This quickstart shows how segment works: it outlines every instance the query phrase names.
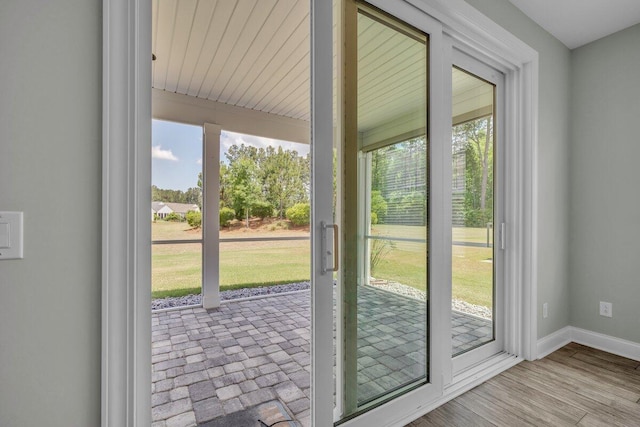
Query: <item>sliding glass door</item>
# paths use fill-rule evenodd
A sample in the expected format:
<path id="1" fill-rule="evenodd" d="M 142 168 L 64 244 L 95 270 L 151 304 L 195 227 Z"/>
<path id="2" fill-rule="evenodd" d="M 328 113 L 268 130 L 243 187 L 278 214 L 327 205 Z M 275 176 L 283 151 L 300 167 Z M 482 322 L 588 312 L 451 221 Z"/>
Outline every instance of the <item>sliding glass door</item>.
<path id="1" fill-rule="evenodd" d="M 322 140 L 314 149 L 313 198 L 317 212 L 333 210 L 333 217 L 314 221 L 314 287 L 316 319 L 324 318 L 313 326 L 316 336 L 333 336 L 334 347 L 316 348 L 314 364 L 323 368 L 315 373 L 317 408 L 326 406 L 328 374 L 333 381 L 334 423 L 352 425 L 392 425 L 403 411 L 411 411 L 441 396 L 456 375 L 503 350 L 501 250 L 502 210 L 500 117 L 502 82 L 500 73 L 457 51 L 449 58 L 441 24 L 403 0 L 342 1 L 336 12 L 333 78 L 333 146 Z M 333 192 L 328 191 L 329 181 L 320 171 L 333 170 Z M 334 302 L 331 312 L 326 307 L 331 296 Z M 330 357 L 333 369 L 326 368 Z"/>
<path id="2" fill-rule="evenodd" d="M 496 142 L 501 141 L 499 108 L 503 77 L 501 73 L 464 54 L 454 50 L 451 72 L 452 125 L 450 149 L 452 170 L 451 179 L 451 306 L 451 350 L 454 374 L 502 350 L 503 346 L 502 273 L 502 209 L 500 193 L 502 170 L 500 145 Z"/>
<path id="3" fill-rule="evenodd" d="M 428 273 L 428 192 L 429 184 L 428 155 L 428 64 L 429 38 L 427 34 L 365 3 L 349 2 L 345 18 L 347 25 L 345 65 L 345 132 L 342 170 L 344 254 L 341 281 L 342 343 L 342 418 L 349 418 L 429 382 Z"/>

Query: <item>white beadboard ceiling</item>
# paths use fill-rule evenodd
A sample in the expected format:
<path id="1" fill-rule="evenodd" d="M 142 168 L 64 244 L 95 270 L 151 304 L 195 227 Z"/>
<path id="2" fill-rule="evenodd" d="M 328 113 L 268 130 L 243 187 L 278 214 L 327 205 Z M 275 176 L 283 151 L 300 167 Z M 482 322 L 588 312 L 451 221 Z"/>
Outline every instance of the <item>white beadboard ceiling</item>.
<path id="1" fill-rule="evenodd" d="M 452 115 L 454 118 L 454 123 L 456 123 L 485 115 L 493 110 L 494 86 L 468 73 L 454 67 L 452 75 L 453 95 L 452 110 Z"/>
<path id="2" fill-rule="evenodd" d="M 309 120 L 310 71 L 309 54 L 310 50 L 308 2 L 296 0 L 153 0 L 152 32 L 152 47 L 157 59 L 153 63 L 153 88 L 305 121 Z M 424 67 L 426 51 L 423 44 L 367 17 L 360 16 L 359 29 L 359 128 L 364 132 L 402 117 L 423 112 L 422 104 L 426 93 Z M 459 76 L 454 95 L 454 109 L 477 109 L 479 103 L 483 103 L 481 89 L 472 85 L 488 86 L 477 79 L 466 78 Z"/>
<path id="3" fill-rule="evenodd" d="M 427 51 L 425 42 L 417 40 L 367 16 L 359 14 L 358 21 L 358 125 L 360 132 L 366 133 L 379 126 L 388 124 L 418 113 L 424 118 L 426 94 L 426 59 Z M 426 127 L 423 119 L 417 125 L 421 128 Z"/>
<path id="4" fill-rule="evenodd" d="M 308 2 L 291 0 L 153 0 L 152 35 L 153 51 L 157 58 L 153 65 L 153 87 L 159 89 L 292 118 L 309 120 L 309 17 Z"/>

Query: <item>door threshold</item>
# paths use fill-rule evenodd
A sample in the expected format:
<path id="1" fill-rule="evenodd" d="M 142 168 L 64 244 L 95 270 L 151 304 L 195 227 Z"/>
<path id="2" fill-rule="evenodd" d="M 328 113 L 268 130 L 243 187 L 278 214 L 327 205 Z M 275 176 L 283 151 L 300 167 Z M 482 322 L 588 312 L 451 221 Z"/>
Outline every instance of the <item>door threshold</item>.
<path id="1" fill-rule="evenodd" d="M 452 382 L 444 387 L 444 392 L 443 397 L 450 399 L 459 395 L 521 362 L 524 359 L 504 352 L 501 352 L 493 356 L 454 375 Z"/>

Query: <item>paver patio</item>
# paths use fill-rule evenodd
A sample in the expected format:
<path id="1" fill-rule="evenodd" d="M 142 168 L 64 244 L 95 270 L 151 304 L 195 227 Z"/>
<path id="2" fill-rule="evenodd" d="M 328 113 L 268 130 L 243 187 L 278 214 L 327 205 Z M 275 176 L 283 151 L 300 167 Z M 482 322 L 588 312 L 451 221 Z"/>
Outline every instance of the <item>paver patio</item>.
<path id="1" fill-rule="evenodd" d="M 278 400 L 284 404 L 295 419 L 305 426 L 310 425 L 310 292 L 302 292 L 244 301 L 231 301 L 214 310 L 194 308 L 152 313 L 152 407 L 153 427 L 179 427 L 194 426 L 266 402 Z M 425 346 L 420 344 L 424 335 L 425 303 L 366 286 L 359 293 L 360 303 L 358 339 L 358 401 L 363 404 L 387 390 L 401 386 L 424 374 Z M 485 320 L 453 312 L 454 350 L 470 348 L 491 333 L 490 323 Z"/>

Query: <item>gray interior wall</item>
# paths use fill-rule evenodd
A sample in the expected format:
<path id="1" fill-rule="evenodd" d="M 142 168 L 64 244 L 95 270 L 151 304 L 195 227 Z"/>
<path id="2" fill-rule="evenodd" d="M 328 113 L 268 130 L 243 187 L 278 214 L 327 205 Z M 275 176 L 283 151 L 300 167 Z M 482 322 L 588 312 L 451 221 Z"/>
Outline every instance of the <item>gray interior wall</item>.
<path id="1" fill-rule="evenodd" d="M 570 183 L 571 187 L 570 234 L 570 302 L 571 322 L 574 326 L 640 343 L 640 276 L 639 272 L 640 258 L 640 134 L 638 125 L 640 118 L 640 24 L 572 51 L 571 110 L 571 130 Z M 613 302 L 613 318 L 599 316 L 599 301 Z"/>
<path id="2" fill-rule="evenodd" d="M 0 425 L 98 426 L 100 414 L 100 281 L 101 1 L 59 0 L 55 2 L 4 0 L 0 4 L 0 53 L 0 210 L 16 210 L 25 212 L 25 260 L 0 261 Z M 549 319 L 539 316 L 538 335 L 542 337 L 569 324 L 640 342 L 638 307 L 637 243 L 640 239 L 640 203 L 636 186 L 640 151 L 635 124 L 640 116 L 638 71 L 640 67 L 640 27 L 635 27 L 574 51 L 572 59 L 567 49 L 505 0 L 466 0 L 472 5 L 540 52 L 539 171 L 539 242 L 538 303 L 549 302 Z M 598 317 L 598 300 L 613 301 L 613 319 Z M 568 238 L 570 237 L 571 294 L 569 299 Z M 573 141 L 569 157 L 569 126 L 572 122 Z M 574 68 L 570 79 L 570 59 Z"/>
<path id="3" fill-rule="evenodd" d="M 568 264 L 569 188 L 568 184 L 569 140 L 570 131 L 569 120 L 570 50 L 527 17 L 518 9 L 506 0 L 465 0 L 471 5 L 539 52 L 539 95 L 538 198 L 538 266 L 537 275 L 538 297 L 538 338 L 543 337 L 569 324 L 569 279 Z M 542 305 L 546 301 L 549 305 L 548 319 L 542 318 Z"/>
<path id="4" fill-rule="evenodd" d="M 0 6 L 0 210 L 24 211 L 24 260 L 0 260 L 0 426 L 100 426 L 100 330 L 101 138 L 101 0 L 58 0 L 54 2 L 30 0 L 1 0 Z"/>

